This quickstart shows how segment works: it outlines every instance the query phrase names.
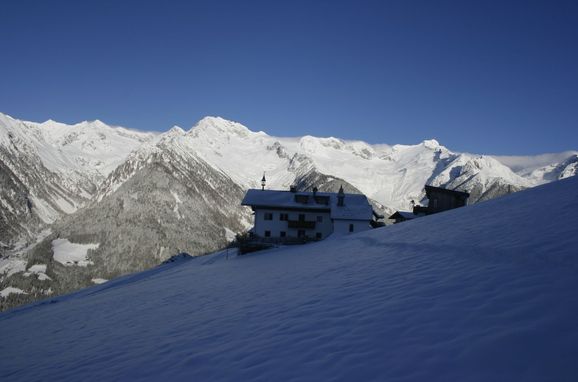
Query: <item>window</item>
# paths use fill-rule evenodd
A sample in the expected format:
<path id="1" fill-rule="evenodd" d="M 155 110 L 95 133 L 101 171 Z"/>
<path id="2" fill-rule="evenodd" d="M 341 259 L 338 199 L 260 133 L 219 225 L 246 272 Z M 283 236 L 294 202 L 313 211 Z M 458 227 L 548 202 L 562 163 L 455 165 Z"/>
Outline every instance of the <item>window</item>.
<path id="1" fill-rule="evenodd" d="M 317 216 L 317 217 L 316 219 L 318 223 L 321 223 L 323 220 L 323 216 Z"/>
<path id="2" fill-rule="evenodd" d="M 322 233 L 318 232 L 316 234 L 316 239 L 318 240 L 322 239 Z"/>
<path id="3" fill-rule="evenodd" d="M 299 214 L 299 221 L 305 221 L 305 214 Z"/>
<path id="4" fill-rule="evenodd" d="M 298 230 L 298 238 L 305 238 L 305 230 Z"/>
<path id="5" fill-rule="evenodd" d="M 286 232 L 285 231 L 281 231 L 280 233 L 280 237 L 284 238 L 285 236 L 286 238 Z"/>
<path id="6" fill-rule="evenodd" d="M 267 230 L 264 232 L 265 236 L 266 237 L 271 237 L 271 231 Z"/>
<path id="7" fill-rule="evenodd" d="M 280 221 L 286 221 L 290 220 L 288 218 L 288 214 L 286 213 L 280 213 L 279 218 Z"/>
<path id="8" fill-rule="evenodd" d="M 273 214 L 271 213 L 265 213 L 264 216 L 264 220 L 272 220 L 273 218 Z"/>
<path id="9" fill-rule="evenodd" d="M 349 232 L 354 232 L 354 224 L 349 224 Z"/>

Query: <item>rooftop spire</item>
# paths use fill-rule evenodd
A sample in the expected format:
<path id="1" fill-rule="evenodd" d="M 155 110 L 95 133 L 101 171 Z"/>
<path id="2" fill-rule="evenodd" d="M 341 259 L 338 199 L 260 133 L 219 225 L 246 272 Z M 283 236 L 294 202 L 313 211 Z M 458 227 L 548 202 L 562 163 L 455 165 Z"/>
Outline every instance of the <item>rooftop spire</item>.
<path id="1" fill-rule="evenodd" d="M 266 184 L 266 180 L 265 173 L 264 171 L 263 176 L 261 180 L 262 190 L 264 190 Z"/>

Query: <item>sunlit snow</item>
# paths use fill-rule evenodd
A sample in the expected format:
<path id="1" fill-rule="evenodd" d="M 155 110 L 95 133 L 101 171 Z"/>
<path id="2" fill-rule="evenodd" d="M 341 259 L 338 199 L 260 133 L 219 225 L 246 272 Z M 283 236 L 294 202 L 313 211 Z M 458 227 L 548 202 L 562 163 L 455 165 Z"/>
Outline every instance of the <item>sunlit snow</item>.
<path id="1" fill-rule="evenodd" d="M 21 289 L 13 287 L 7 287 L 0 291 L 0 297 L 6 297 L 10 295 L 11 294 L 26 294 L 26 292 L 25 292 Z"/>
<path id="2" fill-rule="evenodd" d="M 23 274 L 23 276 L 28 277 L 32 275 L 36 275 L 37 279 L 42 281 L 51 280 L 51 279 L 47 274 L 46 276 L 47 266 L 46 264 L 35 264 L 28 268 Z"/>

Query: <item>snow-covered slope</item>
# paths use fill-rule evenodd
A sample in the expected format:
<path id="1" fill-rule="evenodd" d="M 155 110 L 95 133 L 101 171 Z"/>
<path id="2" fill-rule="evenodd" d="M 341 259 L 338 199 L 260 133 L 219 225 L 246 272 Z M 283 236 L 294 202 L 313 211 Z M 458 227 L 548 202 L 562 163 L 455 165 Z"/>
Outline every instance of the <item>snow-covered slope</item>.
<path id="1" fill-rule="evenodd" d="M 86 199 L 87 192 L 82 186 L 68 182 L 62 175 L 48 169 L 42 159 L 39 148 L 35 145 L 26 126 L 21 122 L 4 115 L 0 114 L 0 258 L 4 253 L 6 249 L 23 246 L 28 242 L 33 241 L 38 232 L 43 225 L 53 223 L 59 216 L 75 211 Z"/>
<path id="2" fill-rule="evenodd" d="M 8 356 L 0 357 L 0 378 L 13 381 L 38 380 L 123 380 L 300 381 L 304 380 L 431 381 L 574 381 L 578 372 L 575 357 L 578 350 L 578 330 L 574 322 L 578 311 L 578 253 L 578 178 L 574 177 L 494 200 L 392 226 L 319 243 L 272 250 L 234 258 L 224 253 L 165 265 L 78 292 L 0 314 L 0 353 Z"/>

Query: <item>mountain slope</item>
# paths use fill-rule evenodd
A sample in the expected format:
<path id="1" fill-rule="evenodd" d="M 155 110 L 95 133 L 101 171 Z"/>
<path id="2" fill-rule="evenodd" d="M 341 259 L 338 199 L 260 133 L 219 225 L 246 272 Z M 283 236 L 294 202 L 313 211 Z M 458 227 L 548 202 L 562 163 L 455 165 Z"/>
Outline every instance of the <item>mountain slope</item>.
<path id="1" fill-rule="evenodd" d="M 0 357 L 0 377 L 12 380 L 214 380 L 295 380 L 482 381 L 486 380 L 573 381 L 578 370 L 575 361 L 578 339 L 575 318 L 577 312 L 578 262 L 576 257 L 578 217 L 578 178 L 574 177 L 491 201 L 344 238 L 227 259 L 224 253 L 161 267 L 63 297 L 0 314 L 1 352 L 11 357 Z M 555 216 L 555 219 L 534 219 L 538 216 Z"/>
<path id="2" fill-rule="evenodd" d="M 0 192 L 0 240 L 6 248 L 19 247 L 16 241 L 31 242 L 36 234 L 44 225 L 52 223 L 61 216 L 74 212 L 92 197 L 96 189 L 107 175 L 126 159 L 130 152 L 144 143 L 153 139 L 155 134 L 132 131 L 118 127 L 110 127 L 99 121 L 81 123 L 74 125 L 68 125 L 51 121 L 40 123 L 20 121 L 0 113 L 0 175 L 2 188 Z"/>
<path id="3" fill-rule="evenodd" d="M 95 251 L 94 258 L 100 259 L 108 275 L 112 273 L 121 274 L 153 266 L 182 251 L 195 255 L 203 254 L 224 247 L 234 232 L 241 232 L 248 226 L 250 218 L 249 211 L 239 203 L 244 194 L 243 190 L 226 175 L 216 170 L 193 153 L 184 149 L 179 143 L 179 136 L 166 136 L 154 146 L 141 149 L 134 154 L 111 174 L 98 194 L 98 200 L 56 225 L 55 229 L 61 237 L 91 237 L 101 243 L 99 249 Z"/>
<path id="4" fill-rule="evenodd" d="M 8 287 L 17 288 L 26 292 L 18 295 L 7 296 L 2 303 L 6 306 L 32 301 L 48 294 L 61 294 L 90 285 L 96 280 L 107 280 L 124 274 L 154 267 L 177 253 L 186 252 L 192 255 L 200 255 L 225 247 L 237 232 L 242 232 L 249 226 L 250 211 L 239 204 L 245 192 L 225 174 L 219 172 L 179 144 L 179 134 L 166 134 L 157 144 L 142 147 L 111 173 L 98 192 L 98 198 L 83 208 L 52 225 L 52 232 L 30 250 L 26 257 L 26 269 L 43 268 L 43 274 L 49 278 L 22 273 L 0 281 L 0 290 Z M 61 252 L 57 245 L 64 242 L 68 247 L 91 246 L 79 265 L 62 263 L 58 258 Z"/>
<path id="5" fill-rule="evenodd" d="M 0 194 L 0 248 L 0 257 L 8 250 L 20 247 L 33 240 L 43 226 L 52 223 L 61 215 L 73 212 L 80 205 L 87 200 L 84 190 L 69 183 L 60 174 L 48 169 L 45 165 L 38 149 L 33 143 L 28 128 L 21 122 L 0 114 L 0 179 L 1 183 Z"/>

